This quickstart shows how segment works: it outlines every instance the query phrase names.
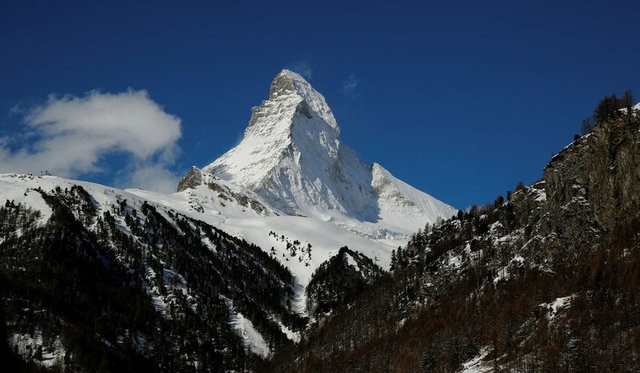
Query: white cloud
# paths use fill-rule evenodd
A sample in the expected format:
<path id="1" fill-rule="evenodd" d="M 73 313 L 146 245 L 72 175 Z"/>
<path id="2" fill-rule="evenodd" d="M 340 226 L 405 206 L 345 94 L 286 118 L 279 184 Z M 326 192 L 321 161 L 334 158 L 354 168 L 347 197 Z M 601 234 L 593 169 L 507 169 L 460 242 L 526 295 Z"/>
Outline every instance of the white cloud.
<path id="1" fill-rule="evenodd" d="M 359 96 L 358 92 L 358 88 L 360 83 L 360 80 L 355 77 L 354 75 L 350 75 L 343 83 L 342 88 L 342 92 L 345 96 L 349 96 L 350 97 L 355 98 Z"/>
<path id="2" fill-rule="evenodd" d="M 126 173 L 123 179 L 117 180 L 118 184 L 131 186 L 142 189 L 159 191 L 168 193 L 171 192 L 175 192 L 179 179 L 179 178 L 162 164 L 139 164 L 131 168 L 131 171 Z"/>
<path id="3" fill-rule="evenodd" d="M 295 61 L 291 64 L 287 66 L 288 69 L 295 72 L 299 74 L 308 80 L 312 79 L 313 75 L 313 69 L 310 60 L 306 58 Z"/>
<path id="4" fill-rule="evenodd" d="M 63 177 L 77 177 L 84 174 L 111 171 L 100 168 L 101 161 L 109 154 L 124 154 L 127 159 L 126 175 L 119 177 L 128 183 L 119 186 L 141 186 L 133 183 L 144 181 L 144 186 L 153 190 L 169 191 L 168 184 L 173 183 L 171 191 L 175 188 L 177 178 L 169 169 L 178 152 L 177 141 L 181 137 L 180 119 L 167 113 L 149 97 L 146 91 L 130 91 L 114 94 L 93 91 L 82 97 L 68 96 L 50 97 L 44 105 L 26 111 L 24 132 L 8 139 L 0 139 L 0 172 L 24 172 L 37 173 L 46 170 Z M 158 173 L 151 175 L 150 169 Z M 140 175 L 147 175 L 144 180 Z"/>

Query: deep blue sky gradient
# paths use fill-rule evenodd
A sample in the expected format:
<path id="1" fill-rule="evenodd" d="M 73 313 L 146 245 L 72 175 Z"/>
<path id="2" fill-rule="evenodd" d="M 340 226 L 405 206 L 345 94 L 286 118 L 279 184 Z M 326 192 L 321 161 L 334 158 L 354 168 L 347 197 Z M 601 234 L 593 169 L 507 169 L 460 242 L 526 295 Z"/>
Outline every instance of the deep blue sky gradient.
<path id="1" fill-rule="evenodd" d="M 602 96 L 632 89 L 640 99 L 640 2 L 636 1 L 441 1 L 316 1 L 184 1 L 1 1 L 0 5 L 0 137 L 20 132 L 23 118 L 10 112 L 13 107 L 29 107 L 43 102 L 51 93 L 80 95 L 95 89 L 116 93 L 130 88 L 146 90 L 167 112 L 182 118 L 181 154 L 173 170 L 182 175 L 191 165 L 204 166 L 238 142 L 250 116 L 250 109 L 267 97 L 270 80 L 284 67 L 300 71 L 326 97 L 342 129 L 342 139 L 365 160 L 378 162 L 399 178 L 459 208 L 490 202 L 523 180 L 527 184 L 539 178 L 550 156 L 568 144 Z M 110 183 L 112 173 L 84 176 L 97 182 Z M 117 156 L 104 160 L 117 169 Z"/>

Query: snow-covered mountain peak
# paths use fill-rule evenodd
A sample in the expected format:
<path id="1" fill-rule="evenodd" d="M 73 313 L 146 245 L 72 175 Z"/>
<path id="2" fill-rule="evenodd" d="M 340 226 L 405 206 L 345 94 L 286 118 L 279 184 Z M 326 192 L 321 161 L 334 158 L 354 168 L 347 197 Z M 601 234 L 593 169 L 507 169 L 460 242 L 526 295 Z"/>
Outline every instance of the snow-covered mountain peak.
<path id="1" fill-rule="evenodd" d="M 269 100 L 288 99 L 297 98 L 302 99 L 308 108 L 301 108 L 300 111 L 311 110 L 328 123 L 330 127 L 339 133 L 339 128 L 334 116 L 323 95 L 318 92 L 299 74 L 284 68 L 274 79 L 271 84 L 269 96 Z"/>
<path id="2" fill-rule="evenodd" d="M 299 169 L 302 163 L 315 159 L 319 163 L 335 162 L 338 156 L 340 146 L 338 125 L 324 97 L 319 93 L 303 78 L 298 74 L 288 70 L 284 70 L 274 78 L 271 86 L 269 99 L 252 109 L 252 115 L 241 142 L 210 165 L 206 166 L 202 171 L 214 174 L 220 178 L 250 189 L 257 189 L 269 184 L 279 166 L 285 163 L 292 164 L 292 168 Z M 318 167 L 327 169 L 328 165 L 309 165 L 315 169 L 309 172 L 316 173 Z M 285 208 L 288 213 L 300 214 L 300 212 Z"/>
<path id="3" fill-rule="evenodd" d="M 398 180 L 380 165 L 363 162 L 354 151 L 340 142 L 338 125 L 324 97 L 319 93 L 300 75 L 288 70 L 282 70 L 272 82 L 269 97 L 260 106 L 252 108 L 252 115 L 241 142 L 212 163 L 201 170 L 202 174 L 243 188 L 276 214 L 302 216 L 331 222 L 360 235 L 373 238 L 402 238 L 440 217 L 451 217 L 457 210 Z M 182 182 L 182 189 L 189 184 L 199 184 L 195 173 Z"/>

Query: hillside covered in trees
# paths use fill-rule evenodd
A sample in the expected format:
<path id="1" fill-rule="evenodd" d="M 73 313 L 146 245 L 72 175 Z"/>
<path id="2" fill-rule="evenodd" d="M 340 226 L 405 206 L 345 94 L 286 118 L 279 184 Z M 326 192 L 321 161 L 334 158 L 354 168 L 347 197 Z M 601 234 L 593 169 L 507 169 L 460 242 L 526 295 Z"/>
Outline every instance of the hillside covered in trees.
<path id="1" fill-rule="evenodd" d="M 96 204 L 92 195 L 78 184 L 69 189 L 58 186 L 51 190 L 38 189 L 26 191 L 26 195 L 42 199 L 50 209 L 52 215 L 43 221 L 39 212 L 9 200 L 0 208 L 0 323 L 4 347 L 0 345 L 0 355 L 6 363 L 25 370 L 140 372 L 145 371 L 216 371 L 220 369 L 239 369 L 249 366 L 267 353 L 242 335 L 258 330 L 264 345 L 276 348 L 285 344 L 289 337 L 282 330 L 293 333 L 307 322 L 291 310 L 287 300 L 293 295 L 293 278 L 287 270 L 260 248 L 203 223 L 141 201 L 117 197 L 117 203 L 108 206 Z"/>
<path id="2" fill-rule="evenodd" d="M 364 290 L 349 308 L 338 311 L 319 328 L 308 331 L 300 344 L 281 349 L 261 371 L 293 372 L 350 371 L 374 372 L 455 371 L 640 371 L 640 159 L 640 117 L 636 109 L 612 96 L 604 99 L 595 111 L 593 128 L 553 157 L 544 170 L 543 178 L 530 186 L 520 185 L 505 198 L 499 196 L 493 204 L 471 209 L 416 234 L 408 245 L 394 253 L 393 272 L 380 277 Z"/>

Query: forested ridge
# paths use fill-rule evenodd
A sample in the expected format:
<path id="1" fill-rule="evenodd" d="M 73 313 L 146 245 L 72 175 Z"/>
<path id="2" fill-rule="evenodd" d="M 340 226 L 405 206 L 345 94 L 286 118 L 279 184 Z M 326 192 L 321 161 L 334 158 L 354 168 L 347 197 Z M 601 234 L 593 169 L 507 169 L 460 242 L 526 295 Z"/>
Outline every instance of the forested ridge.
<path id="1" fill-rule="evenodd" d="M 281 330 L 280 322 L 294 330 L 301 328 L 306 322 L 291 311 L 286 301 L 292 296 L 292 277 L 288 271 L 259 248 L 205 224 L 176 214 L 169 220 L 148 203 L 133 207 L 123 199 L 109 210 L 98 212 L 89 194 L 79 186 L 66 190 L 37 191 L 52 209 L 52 216 L 43 224 L 38 223 L 40 213 L 8 200 L 0 210 L 0 269 L 0 291 L 6 328 L 3 340 L 9 342 L 7 359 L 15 361 L 15 354 L 27 359 L 24 369 L 42 369 L 43 365 L 55 370 L 88 371 L 214 371 L 249 366 L 259 357 L 248 351 L 239 335 L 230 324 L 230 304 L 253 324 L 274 348 L 285 343 L 287 338 Z"/>
<path id="2" fill-rule="evenodd" d="M 499 195 L 493 204 L 470 209 L 415 234 L 407 246 L 393 252 L 391 274 L 382 276 L 365 288 L 349 307 L 335 313 L 321 326 L 308 332 L 299 345 L 280 350 L 261 371 L 448 372 L 474 368 L 478 371 L 610 371 L 631 372 L 640 370 L 640 129 L 640 115 L 630 107 L 631 96 L 628 92 L 622 100 L 610 95 L 598 105 L 590 122 L 593 126 L 553 158 L 545 168 L 542 179 L 528 187 L 521 183 L 505 197 Z"/>

